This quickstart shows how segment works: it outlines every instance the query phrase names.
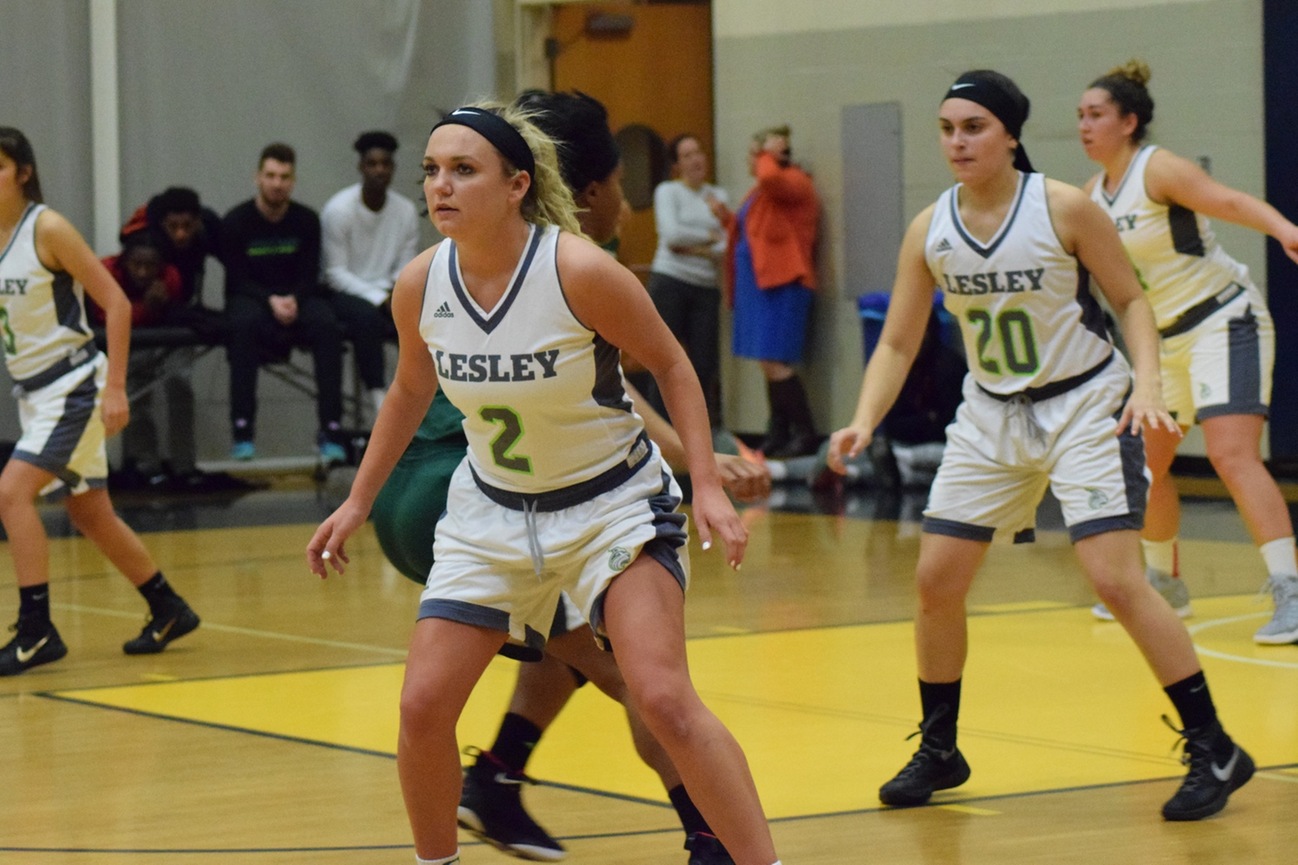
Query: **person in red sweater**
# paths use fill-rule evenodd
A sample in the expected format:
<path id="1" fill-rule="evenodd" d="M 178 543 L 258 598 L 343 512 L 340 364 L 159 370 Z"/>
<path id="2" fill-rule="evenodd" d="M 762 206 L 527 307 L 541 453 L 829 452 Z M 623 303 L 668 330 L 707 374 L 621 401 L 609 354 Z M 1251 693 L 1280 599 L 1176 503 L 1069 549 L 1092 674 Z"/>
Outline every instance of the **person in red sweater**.
<path id="1" fill-rule="evenodd" d="M 134 348 L 128 358 L 127 391 L 136 395 L 132 420 L 122 432 L 122 462 L 109 480 L 118 489 L 160 489 L 174 485 L 183 488 L 187 479 L 201 477 L 195 465 L 195 439 L 189 363 L 181 363 L 177 353 L 163 349 Z M 165 262 L 160 242 L 151 232 L 143 231 L 125 236 L 120 254 L 104 258 L 102 262 L 130 300 L 132 328 L 167 325 L 170 310 L 185 304 L 182 277 L 174 266 Z M 154 389 L 145 389 L 145 385 L 161 377 L 166 409 L 166 448 L 161 448 L 154 406 Z M 91 319 L 98 328 L 105 324 L 103 309 L 88 303 Z M 181 388 L 191 394 L 191 399 L 178 398 Z"/>
<path id="2" fill-rule="evenodd" d="M 126 235 L 120 255 L 105 257 L 103 263 L 124 291 L 131 303 L 133 326 L 158 326 L 164 323 L 167 307 L 184 301 L 180 274 L 174 266 L 165 262 L 158 242 L 148 231 Z M 97 325 L 103 325 L 105 318 L 102 310 L 96 304 L 92 309 L 92 317 Z"/>
<path id="3" fill-rule="evenodd" d="M 809 173 L 791 161 L 790 130 L 785 125 L 757 132 L 750 147 L 749 164 L 756 183 L 734 215 L 718 204 L 719 216 L 728 228 L 730 252 L 728 264 L 733 310 L 733 354 L 757 360 L 767 381 L 771 421 L 763 449 L 766 456 L 781 458 L 814 453 L 820 443 L 805 391 L 795 366 L 802 358 L 814 289 L 817 285 L 814 257 L 820 219 L 820 201 Z"/>

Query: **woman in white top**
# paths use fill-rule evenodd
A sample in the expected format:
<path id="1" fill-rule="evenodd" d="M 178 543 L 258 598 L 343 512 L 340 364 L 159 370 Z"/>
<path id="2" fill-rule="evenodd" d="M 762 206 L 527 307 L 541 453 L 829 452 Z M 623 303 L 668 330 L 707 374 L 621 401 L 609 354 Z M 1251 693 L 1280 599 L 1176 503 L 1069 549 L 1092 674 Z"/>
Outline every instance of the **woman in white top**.
<path id="1" fill-rule="evenodd" d="M 1270 399 L 1275 333 L 1265 301 L 1249 279 L 1247 269 L 1226 254 L 1216 242 L 1205 217 L 1214 217 L 1249 227 L 1276 238 L 1290 257 L 1298 262 L 1298 227 L 1265 202 L 1216 182 L 1193 162 L 1144 142 L 1153 114 L 1153 101 L 1147 89 L 1149 67 L 1135 59 L 1097 79 L 1083 94 L 1078 109 L 1080 139 L 1089 157 L 1104 169 L 1085 185 L 1092 198 L 1113 218 L 1127 252 L 1141 277 L 1162 335 L 1161 356 L 1164 399 L 1183 431 L 1196 421 L 1202 426 L 1208 458 L 1227 487 L 1266 564 L 1275 607 L 1274 617 L 1254 634 L 1258 644 L 1283 644 L 1298 641 L 1298 569 L 1293 526 L 1283 496 L 1260 458 L 1260 442 Z M 1176 542 L 1180 519 L 1179 499 L 1169 472 L 1181 435 L 1155 428 L 1146 437 L 1147 460 L 1153 476 L 1146 526 L 1142 534 L 1148 578 L 1183 616 L 1189 614 L 1189 596 L 1177 573 Z M 1095 615 L 1112 617 L 1101 605 Z"/>
<path id="2" fill-rule="evenodd" d="M 709 161 L 697 136 L 685 133 L 670 140 L 667 150 L 675 178 L 659 184 L 654 190 L 654 212 L 658 242 L 647 286 L 658 312 L 684 347 L 701 382 L 713 426 L 719 426 L 719 337 L 720 283 L 719 266 L 726 249 L 726 235 L 720 215 L 725 214 L 728 201 L 725 190 L 707 182 Z M 647 396 L 661 414 L 663 407 L 655 387 Z"/>
<path id="3" fill-rule="evenodd" d="M 400 347 L 397 369 L 348 499 L 319 528 L 307 547 L 308 565 L 320 577 L 347 564 L 344 542 L 366 519 L 375 497 L 442 386 L 464 415 L 469 452 L 452 479 L 446 515 L 438 522 L 433 569 L 422 597 L 402 691 L 398 768 L 419 861 L 447 865 L 458 860 L 456 817 L 462 778 L 454 728 L 465 701 L 492 657 L 507 639 L 542 646 L 562 590 L 579 606 L 594 630 L 618 646 L 618 662 L 632 698 L 726 848 L 740 865 L 770 865 L 777 860 L 756 790 L 738 744 L 694 692 L 685 661 L 683 605 L 688 563 L 677 488 L 622 388 L 616 350 L 630 351 L 653 373 L 672 409 L 694 481 L 693 518 L 705 550 L 715 536 L 736 568 L 746 547 L 747 533 L 721 488 L 700 389 L 687 359 L 632 274 L 579 233 L 572 196 L 560 174 L 552 143 L 518 107 L 467 106 L 450 113 L 431 132 L 424 158 L 424 191 L 432 221 L 445 239 L 402 269 L 392 300 Z"/>
<path id="4" fill-rule="evenodd" d="M 942 148 L 957 183 L 912 222 L 903 238 L 895 283 L 879 344 L 869 359 L 853 423 L 830 437 L 829 466 L 842 473 L 844 457 L 861 454 L 901 389 L 922 340 L 937 285 L 960 324 L 970 364 L 963 395 L 926 508 L 916 576 L 919 600 L 915 628 L 922 716 L 920 748 L 906 767 L 879 790 L 882 802 L 899 806 L 924 804 L 934 793 L 966 782 L 971 770 L 956 745 L 962 676 L 968 649 L 965 598 L 995 533 L 1030 538 L 1037 506 L 1048 483 L 1062 507 L 1070 538 L 1088 580 L 1132 638 L 1182 719 L 1188 774 L 1176 794 L 1162 806 L 1165 820 L 1196 820 L 1217 812 L 1254 771 L 1252 761 L 1222 729 L 1189 634 L 1166 603 L 1143 578 L 1138 540 L 1146 489 L 1139 435 L 1155 428 L 1177 429 L 1161 402 L 1154 317 L 1108 219 L 1079 189 L 1033 173 L 1019 140 L 1029 101 L 1007 77 L 979 69 L 960 76 L 941 101 L 939 123 Z M 1111 342 L 1087 278 L 1092 273 L 1119 318 L 1136 376 Z"/>

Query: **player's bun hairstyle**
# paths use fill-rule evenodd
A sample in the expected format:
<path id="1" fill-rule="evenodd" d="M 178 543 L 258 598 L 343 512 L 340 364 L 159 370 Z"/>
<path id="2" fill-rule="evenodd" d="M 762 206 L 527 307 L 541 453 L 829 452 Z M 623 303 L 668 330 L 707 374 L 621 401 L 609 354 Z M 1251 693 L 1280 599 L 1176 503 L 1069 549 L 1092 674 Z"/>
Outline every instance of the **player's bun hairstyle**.
<path id="1" fill-rule="evenodd" d="M 43 196 L 33 150 L 29 140 L 19 129 L 11 127 L 0 127 L 0 150 L 15 163 L 16 169 L 20 172 L 25 166 L 30 168 L 29 176 L 22 186 L 23 192 L 28 201 L 43 204 Z"/>
<path id="2" fill-rule="evenodd" d="M 398 148 L 397 139 L 390 133 L 380 130 L 372 130 L 360 134 L 353 144 L 353 148 L 362 156 L 371 149 L 378 148 L 393 154 Z"/>
<path id="3" fill-rule="evenodd" d="M 555 143 L 561 176 L 574 195 L 580 194 L 590 183 L 606 181 L 620 163 L 620 152 L 609 127 L 607 110 L 600 101 L 580 91 L 554 92 L 532 89 L 519 94 L 514 105 L 532 112 L 532 120 Z"/>
<path id="4" fill-rule="evenodd" d="M 1151 77 L 1150 69 L 1145 62 L 1133 58 L 1126 63 L 1114 68 L 1090 84 L 1089 88 L 1104 89 L 1118 108 L 1121 116 L 1135 115 L 1137 124 L 1130 137 L 1135 142 L 1140 142 L 1146 137 L 1149 125 L 1154 119 L 1154 102 L 1147 88 L 1147 84 Z"/>

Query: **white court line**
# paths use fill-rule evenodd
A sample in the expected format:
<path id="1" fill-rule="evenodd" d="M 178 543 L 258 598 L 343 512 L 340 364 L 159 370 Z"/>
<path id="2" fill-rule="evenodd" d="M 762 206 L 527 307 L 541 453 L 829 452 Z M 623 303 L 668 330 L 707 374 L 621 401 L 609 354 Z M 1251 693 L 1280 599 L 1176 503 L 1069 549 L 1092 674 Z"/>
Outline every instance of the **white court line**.
<path id="1" fill-rule="evenodd" d="M 332 648 L 372 652 L 391 657 L 405 659 L 408 650 L 330 640 L 270 631 L 265 631 L 215 623 L 203 620 L 201 626 L 204 630 L 235 634 L 259 638 L 279 640 Z M 84 606 L 80 605 L 59 603 L 51 605 L 57 609 L 119 618 L 140 619 L 139 613 Z"/>
<path id="2" fill-rule="evenodd" d="M 1200 655 L 1211 657 L 1222 660 L 1287 669 L 1298 669 L 1298 661 L 1289 661 L 1266 659 L 1245 656 L 1223 652 L 1201 646 L 1196 640 L 1195 647 Z M 1192 636 L 1210 628 L 1268 616 L 1268 613 L 1263 612 L 1209 620 L 1186 626 Z"/>
<path id="3" fill-rule="evenodd" d="M 1258 771 L 1255 776 L 1261 778 L 1273 781 L 1278 781 L 1295 784 L 1298 784 L 1298 777 L 1286 775 L 1279 772 L 1269 771 Z"/>

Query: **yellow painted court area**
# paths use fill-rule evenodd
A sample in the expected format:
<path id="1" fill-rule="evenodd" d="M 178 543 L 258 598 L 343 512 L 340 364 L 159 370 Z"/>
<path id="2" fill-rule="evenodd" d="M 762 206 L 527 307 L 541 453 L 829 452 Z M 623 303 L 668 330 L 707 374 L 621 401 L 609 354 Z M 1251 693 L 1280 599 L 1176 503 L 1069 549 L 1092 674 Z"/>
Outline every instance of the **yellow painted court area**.
<path id="1" fill-rule="evenodd" d="M 1173 711 L 1124 632 L 1116 624 L 1095 622 L 1083 608 L 1042 601 L 971 610 L 971 655 L 964 682 L 960 744 L 975 772 L 968 784 L 935 800 L 986 814 L 986 808 L 958 803 L 993 796 L 1181 776 L 1177 738 L 1158 718 Z M 722 636 L 690 641 L 690 665 L 700 693 L 743 744 L 771 818 L 875 808 L 877 787 L 907 761 L 918 712 L 910 622 L 902 622 Z M 58 696 L 106 706 L 366 751 L 394 754 L 402 664 L 377 665 L 55 692 Z M 1261 766 L 1293 766 L 1298 758 L 1298 646 L 1256 647 L 1250 635 L 1270 613 L 1253 595 L 1195 599 L 1196 617 L 1190 621 L 1223 721 Z M 621 709 L 589 686 L 582 689 L 540 745 L 528 771 L 543 781 L 665 802 L 657 777 L 636 759 Z M 496 659 L 474 694 L 460 724 L 460 744 L 488 747 L 513 687 L 515 662 Z M 1291 770 L 1274 774 L 1294 781 Z"/>

